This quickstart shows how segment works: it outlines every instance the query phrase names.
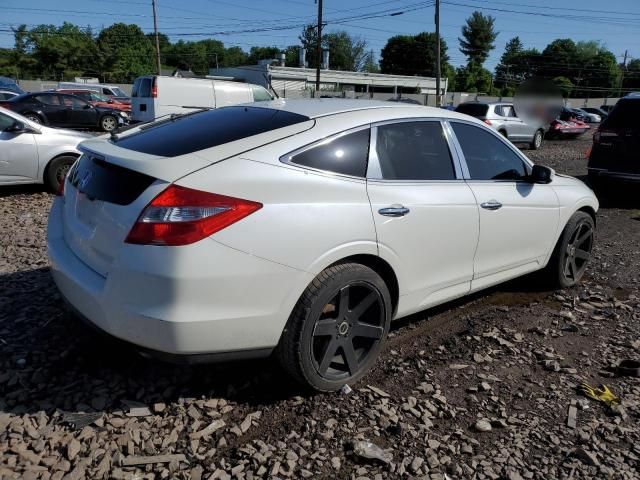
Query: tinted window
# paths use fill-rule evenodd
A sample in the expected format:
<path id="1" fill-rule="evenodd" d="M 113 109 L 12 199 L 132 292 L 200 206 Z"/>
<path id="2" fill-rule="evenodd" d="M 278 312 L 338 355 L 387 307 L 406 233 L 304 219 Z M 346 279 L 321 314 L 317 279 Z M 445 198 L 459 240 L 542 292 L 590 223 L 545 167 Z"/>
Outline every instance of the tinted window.
<path id="1" fill-rule="evenodd" d="M 603 128 L 633 128 L 637 129 L 637 124 L 640 117 L 640 100 L 634 99 L 621 99 L 616 104 L 603 124 Z"/>
<path id="2" fill-rule="evenodd" d="M 499 114 L 505 117 L 516 117 L 516 115 L 513 107 L 509 105 L 504 105 L 500 107 L 500 112 Z"/>
<path id="3" fill-rule="evenodd" d="M 60 105 L 59 95 L 38 95 L 32 98 L 44 104 L 51 105 Z"/>
<path id="4" fill-rule="evenodd" d="M 143 77 L 137 79 L 134 84 L 132 92 L 132 97 L 137 97 L 146 98 L 151 96 L 152 84 L 152 79 L 147 77 Z"/>
<path id="5" fill-rule="evenodd" d="M 79 109 L 84 108 L 87 104 L 88 103 L 79 98 L 72 96 L 62 96 L 61 98 L 64 105 Z"/>
<path id="6" fill-rule="evenodd" d="M 309 121 L 308 117 L 286 111 L 255 107 L 225 107 L 218 109 L 205 111 L 157 122 L 137 133 L 132 134 L 117 141 L 118 146 L 132 150 L 153 155 L 172 157 L 181 155 L 217 146 L 262 133 L 271 131 L 298 123 Z"/>
<path id="7" fill-rule="evenodd" d="M 11 117 L 2 113 L 0 113 L 0 132 L 14 124 L 14 119 Z"/>
<path id="8" fill-rule="evenodd" d="M 365 129 L 329 140 L 293 156 L 292 155 L 291 162 L 299 165 L 346 175 L 364 177 L 366 173 L 368 154 L 370 129 Z"/>
<path id="9" fill-rule="evenodd" d="M 455 173 L 449 149 L 440 122 L 408 122 L 380 126 L 377 130 L 376 149 L 383 178 L 397 180 L 450 180 L 455 179 Z"/>
<path id="10" fill-rule="evenodd" d="M 486 116 L 488 109 L 488 105 L 484 104 L 474 103 L 465 103 L 458 105 L 455 111 L 466 114 L 471 116 L 478 117 Z"/>
<path id="11" fill-rule="evenodd" d="M 516 180 L 527 176 L 527 171 L 521 158 L 506 145 L 503 141 L 481 127 L 455 122 L 451 122 L 452 127 L 461 146 L 472 180 Z"/>

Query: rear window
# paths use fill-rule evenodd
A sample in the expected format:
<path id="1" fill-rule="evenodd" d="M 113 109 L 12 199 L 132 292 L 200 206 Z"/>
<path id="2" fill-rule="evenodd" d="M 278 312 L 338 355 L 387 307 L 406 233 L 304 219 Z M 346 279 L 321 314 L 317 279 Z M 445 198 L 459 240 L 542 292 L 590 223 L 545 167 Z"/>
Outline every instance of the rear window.
<path id="1" fill-rule="evenodd" d="M 606 128 L 638 128 L 637 123 L 640 116 L 640 99 L 622 99 L 617 102 L 602 126 Z"/>
<path id="2" fill-rule="evenodd" d="M 458 106 L 455 111 L 461 113 L 469 115 L 475 117 L 479 117 L 486 116 L 488 109 L 488 104 L 467 103 L 463 103 Z"/>
<path id="3" fill-rule="evenodd" d="M 146 77 L 138 78 L 135 82 L 132 91 L 132 97 L 147 98 L 151 96 L 152 86 L 152 78 Z"/>
<path id="4" fill-rule="evenodd" d="M 310 120 L 305 116 L 285 111 L 266 108 L 239 107 L 227 107 L 190 114 L 170 120 L 153 124 L 149 128 L 118 140 L 117 146 L 147 154 L 168 157 L 174 157 L 206 149 Z"/>

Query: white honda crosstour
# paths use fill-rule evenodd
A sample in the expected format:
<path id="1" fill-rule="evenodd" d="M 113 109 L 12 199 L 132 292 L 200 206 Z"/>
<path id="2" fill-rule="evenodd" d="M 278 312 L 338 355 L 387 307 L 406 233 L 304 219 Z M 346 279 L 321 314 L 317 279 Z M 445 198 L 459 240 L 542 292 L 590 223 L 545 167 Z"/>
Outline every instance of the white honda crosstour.
<path id="1" fill-rule="evenodd" d="M 390 328 L 390 321 L 536 270 L 545 269 L 550 284 L 565 287 L 576 284 L 585 272 L 593 244 L 597 198 L 582 182 L 531 162 L 507 140 L 478 120 L 455 112 L 405 104 L 327 99 L 323 100 L 279 100 L 193 113 L 136 128 L 115 137 L 85 141 L 80 147 L 83 154 L 69 172 L 63 190 L 53 203 L 48 230 L 48 248 L 53 276 L 61 293 L 78 315 L 109 334 L 132 343 L 149 355 L 192 362 L 277 355 L 284 368 L 297 380 L 318 390 L 333 390 L 362 376 L 373 364 Z"/>

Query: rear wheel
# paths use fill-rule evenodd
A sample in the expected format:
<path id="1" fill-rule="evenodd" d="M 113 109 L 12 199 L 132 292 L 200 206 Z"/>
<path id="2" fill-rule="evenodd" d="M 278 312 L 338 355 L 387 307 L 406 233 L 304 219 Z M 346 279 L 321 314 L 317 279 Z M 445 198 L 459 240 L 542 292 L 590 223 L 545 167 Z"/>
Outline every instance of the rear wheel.
<path id="1" fill-rule="evenodd" d="M 541 147 L 543 138 L 543 134 L 542 130 L 537 130 L 530 144 L 530 148 L 533 150 L 537 150 Z"/>
<path id="2" fill-rule="evenodd" d="M 277 349 L 279 360 L 285 370 L 300 383 L 320 391 L 333 391 L 345 384 L 357 381 L 373 364 L 387 335 L 391 319 L 391 298 L 386 284 L 376 272 L 361 264 L 345 263 L 328 268 L 318 275 L 303 293 L 288 321 Z"/>
<path id="3" fill-rule="evenodd" d="M 52 160 L 47 167 L 45 174 L 45 184 L 50 191 L 54 193 L 58 191 L 61 184 L 64 180 L 71 167 L 75 161 L 77 157 L 69 156 L 61 156 Z"/>
<path id="4" fill-rule="evenodd" d="M 576 285 L 583 276 L 591 256 L 591 251 L 593 246 L 595 225 L 592 217 L 584 212 L 576 212 L 570 219 L 565 227 L 547 267 L 547 271 L 549 278 L 554 284 L 564 288 Z"/>
<path id="5" fill-rule="evenodd" d="M 118 122 L 116 117 L 112 115 L 104 115 L 100 121 L 100 126 L 103 131 L 108 132 L 112 131 L 113 130 L 118 126 Z"/>

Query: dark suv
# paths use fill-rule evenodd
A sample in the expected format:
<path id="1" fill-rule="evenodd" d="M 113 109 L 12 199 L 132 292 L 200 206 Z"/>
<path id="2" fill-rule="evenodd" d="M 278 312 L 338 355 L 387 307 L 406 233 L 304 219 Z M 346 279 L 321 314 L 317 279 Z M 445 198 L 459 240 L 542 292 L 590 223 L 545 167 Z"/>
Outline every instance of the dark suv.
<path id="1" fill-rule="evenodd" d="M 595 188 L 602 187 L 605 179 L 635 182 L 640 182 L 640 93 L 633 93 L 619 100 L 608 116 L 601 124 L 593 137 L 593 145 L 589 155 L 588 168 L 590 183 Z"/>

